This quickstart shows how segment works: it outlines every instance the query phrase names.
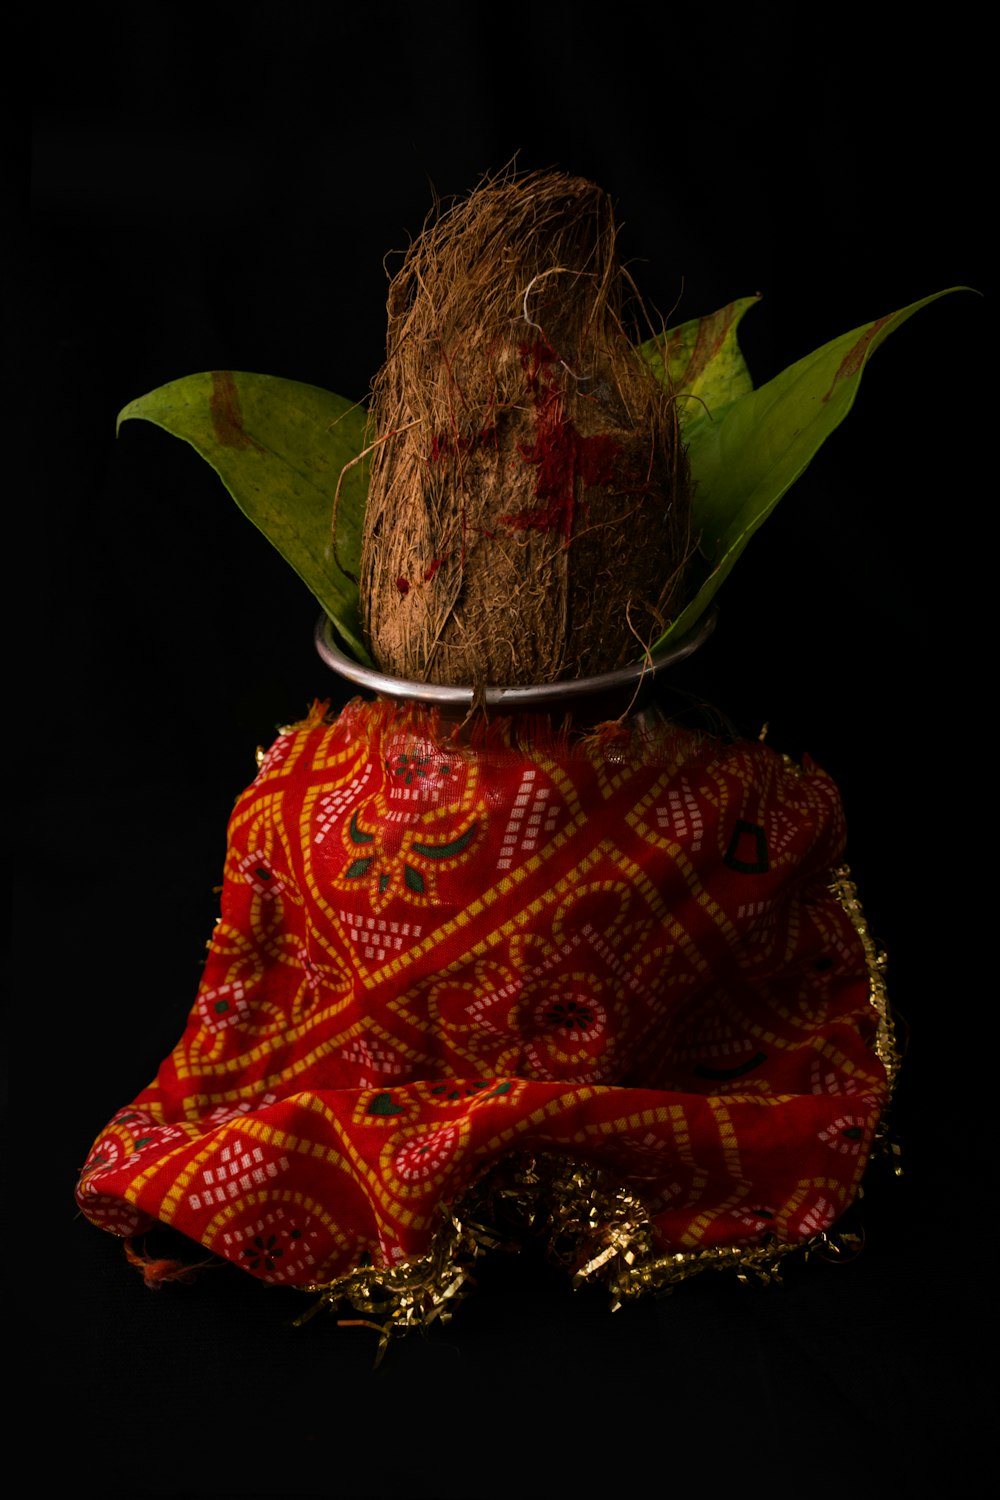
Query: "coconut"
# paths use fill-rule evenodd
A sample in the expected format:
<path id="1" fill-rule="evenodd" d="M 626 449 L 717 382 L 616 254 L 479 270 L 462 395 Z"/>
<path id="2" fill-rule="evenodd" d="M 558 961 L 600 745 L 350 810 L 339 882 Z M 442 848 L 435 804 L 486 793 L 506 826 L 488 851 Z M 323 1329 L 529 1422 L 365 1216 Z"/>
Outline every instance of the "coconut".
<path id="1" fill-rule="evenodd" d="M 639 355 L 622 322 L 629 280 L 618 264 L 612 205 L 603 190 L 580 178 L 546 172 L 487 183 L 431 222 L 410 247 L 389 287 L 387 359 L 373 386 L 374 446 L 364 528 L 360 587 L 362 615 L 372 657 L 383 670 L 415 681 L 483 686 L 545 683 L 612 670 L 640 658 L 680 608 L 689 542 L 689 480 L 672 394 Z"/>

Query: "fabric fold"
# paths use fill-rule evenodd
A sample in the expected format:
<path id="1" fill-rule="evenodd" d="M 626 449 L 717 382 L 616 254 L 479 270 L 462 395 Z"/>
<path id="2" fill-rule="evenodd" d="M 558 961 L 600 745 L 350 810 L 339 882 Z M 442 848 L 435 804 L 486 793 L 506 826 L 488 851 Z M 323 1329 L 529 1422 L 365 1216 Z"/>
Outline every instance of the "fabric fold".
<path id="1" fill-rule="evenodd" d="M 83 1212 L 98 1226 L 129 1237 L 163 1221 L 265 1281 L 305 1287 L 330 1284 L 366 1265 L 386 1272 L 428 1256 L 446 1215 L 486 1176 L 527 1158 L 581 1162 L 640 1201 L 655 1254 L 796 1245 L 828 1230 L 854 1198 L 887 1097 L 888 1022 L 860 909 L 842 872 L 844 821 L 834 782 L 814 764 L 794 765 L 758 742 L 723 744 L 643 714 L 616 732 L 579 739 L 540 725 L 498 720 L 469 732 L 416 708 L 354 701 L 330 723 L 320 710 L 276 739 L 231 817 L 219 919 L 186 1031 L 150 1086 L 106 1126 L 87 1159 L 77 1194 Z"/>

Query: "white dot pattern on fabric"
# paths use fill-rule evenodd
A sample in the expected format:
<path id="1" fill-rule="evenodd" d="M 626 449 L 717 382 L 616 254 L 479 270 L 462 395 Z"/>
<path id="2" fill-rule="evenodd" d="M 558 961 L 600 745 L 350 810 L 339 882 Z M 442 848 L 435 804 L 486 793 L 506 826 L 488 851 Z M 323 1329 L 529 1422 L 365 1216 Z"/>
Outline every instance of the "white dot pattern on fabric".
<path id="1" fill-rule="evenodd" d="M 422 931 L 421 924 L 362 915 L 341 909 L 338 914 L 347 929 L 351 942 L 360 948 L 363 958 L 383 962 L 390 952 L 400 952 L 405 944 L 420 938 Z"/>
<path id="2" fill-rule="evenodd" d="M 347 809 L 353 807 L 372 775 L 373 765 L 369 762 L 360 776 L 345 786 L 338 788 L 322 797 L 318 804 L 313 843 L 317 845 L 322 843 Z"/>
<path id="3" fill-rule="evenodd" d="M 245 1150 L 231 1144 L 223 1148 L 214 1164 L 203 1171 L 201 1191 L 188 1195 L 188 1201 L 192 1209 L 237 1198 L 258 1188 L 288 1169 L 288 1157 L 266 1160 L 263 1148 L 258 1146 Z"/>
<path id="4" fill-rule="evenodd" d="M 404 1071 L 403 1065 L 391 1050 L 379 1047 L 364 1038 L 357 1038 L 344 1048 L 340 1055 L 348 1063 L 356 1066 L 361 1065 L 366 1071 L 360 1074 L 357 1081 L 359 1087 L 373 1087 L 385 1081 L 389 1077 L 401 1075 Z"/>
<path id="5" fill-rule="evenodd" d="M 505 829 L 497 862 L 497 869 L 509 869 L 514 861 L 516 851 L 534 852 L 541 838 L 549 836 L 554 831 L 558 821 L 558 805 L 550 805 L 551 787 L 534 787 L 537 771 L 533 768 L 524 771 Z"/>
<path id="6" fill-rule="evenodd" d="M 662 831 L 670 831 L 677 842 L 686 844 L 693 853 L 701 848 L 703 832 L 703 820 L 698 800 L 686 778 L 681 777 L 678 786 L 668 789 L 666 805 L 657 805 L 655 809 L 658 827 Z"/>
<path id="7" fill-rule="evenodd" d="M 286 1213 L 280 1207 L 263 1215 L 249 1225 L 224 1232 L 223 1241 L 231 1258 L 251 1263 L 266 1273 L 266 1279 L 273 1282 L 282 1282 L 299 1278 L 316 1263 L 309 1241 L 315 1235 L 294 1230 L 289 1232 Z"/>

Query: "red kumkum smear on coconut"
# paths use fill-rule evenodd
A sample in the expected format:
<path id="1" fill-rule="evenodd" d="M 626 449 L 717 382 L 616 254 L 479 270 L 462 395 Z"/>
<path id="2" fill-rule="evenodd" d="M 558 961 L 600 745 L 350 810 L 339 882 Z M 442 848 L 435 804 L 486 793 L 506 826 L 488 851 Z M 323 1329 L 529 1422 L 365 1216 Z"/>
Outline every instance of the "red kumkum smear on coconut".
<path id="1" fill-rule="evenodd" d="M 537 466 L 535 494 L 544 506 L 502 515 L 500 521 L 515 530 L 537 529 L 560 532 L 567 544 L 571 539 L 576 506 L 575 496 L 577 478 L 585 487 L 611 483 L 615 460 L 622 451 L 621 443 L 606 433 L 584 438 L 565 416 L 560 392 L 554 380 L 545 380 L 542 376 L 558 357 L 548 345 L 537 342 L 532 346 L 522 345 L 518 353 L 537 415 L 537 431 L 533 446 L 518 445 L 525 462 Z"/>

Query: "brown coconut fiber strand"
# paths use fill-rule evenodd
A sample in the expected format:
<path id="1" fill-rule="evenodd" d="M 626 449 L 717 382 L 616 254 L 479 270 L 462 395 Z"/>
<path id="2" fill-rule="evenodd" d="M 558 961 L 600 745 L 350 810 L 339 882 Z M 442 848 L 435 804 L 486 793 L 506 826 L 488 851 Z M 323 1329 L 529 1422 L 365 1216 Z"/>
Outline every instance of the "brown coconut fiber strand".
<path id="1" fill-rule="evenodd" d="M 673 398 L 637 353 L 621 322 L 628 281 L 616 260 L 616 234 L 610 201 L 602 190 L 581 178 L 543 173 L 488 182 L 433 221 L 411 246 L 389 288 L 387 360 L 375 382 L 373 409 L 377 434 L 363 536 L 361 599 L 370 650 L 381 669 L 411 680 L 476 686 L 542 683 L 605 672 L 638 660 L 679 609 L 689 545 L 689 482 Z"/>

